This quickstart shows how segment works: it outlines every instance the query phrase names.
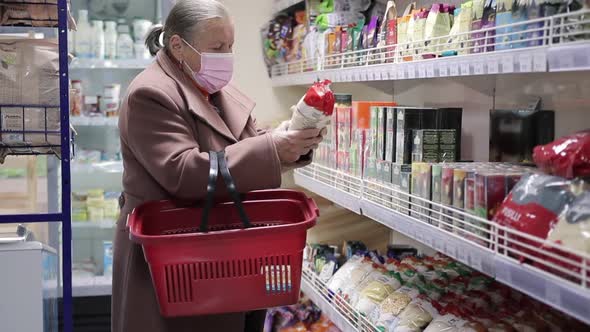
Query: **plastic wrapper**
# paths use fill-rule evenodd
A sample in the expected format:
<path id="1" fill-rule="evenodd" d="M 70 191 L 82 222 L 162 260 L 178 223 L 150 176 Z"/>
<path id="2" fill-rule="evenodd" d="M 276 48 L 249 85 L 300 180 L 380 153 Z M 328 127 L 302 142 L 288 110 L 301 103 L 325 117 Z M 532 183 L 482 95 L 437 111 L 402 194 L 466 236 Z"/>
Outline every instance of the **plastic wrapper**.
<path id="1" fill-rule="evenodd" d="M 425 262 L 420 259 L 416 257 L 411 256 L 403 259 L 402 259 L 401 263 L 409 265 L 419 273 L 423 273 L 429 270 L 430 270 L 430 268 Z"/>
<path id="2" fill-rule="evenodd" d="M 329 86 L 332 83 L 328 80 L 323 81 L 314 83 L 314 84 L 301 99 L 294 108 L 289 129 L 296 130 L 315 128 L 323 128 L 327 126 L 330 121 L 334 109 L 335 99 L 334 95 Z"/>
<path id="3" fill-rule="evenodd" d="M 438 316 L 438 310 L 433 305 L 429 299 L 424 296 L 419 296 L 406 306 L 406 307 L 395 320 L 391 323 L 389 330 L 393 332 L 420 332 L 426 326 L 436 317 Z"/>
<path id="4" fill-rule="evenodd" d="M 560 215 L 556 225 L 550 233 L 548 239 L 573 249 L 590 254 L 590 192 L 584 192 L 573 201 L 570 209 L 564 212 Z"/>
<path id="5" fill-rule="evenodd" d="M 387 331 L 388 328 L 395 319 L 406 307 L 414 299 L 420 294 L 418 289 L 409 284 L 401 287 L 382 301 L 370 315 L 370 320 L 375 324 L 378 329 Z"/>
<path id="6" fill-rule="evenodd" d="M 549 144 L 535 147 L 533 151 L 533 158 L 538 167 L 551 174 L 568 178 L 581 177 L 586 177 L 590 176 L 590 130 L 586 130 L 572 135 L 563 137 Z"/>
<path id="7" fill-rule="evenodd" d="M 327 286 L 330 291 L 334 293 L 340 293 L 343 287 L 348 283 L 351 278 L 352 271 L 358 268 L 364 264 L 363 261 L 364 258 L 360 256 L 354 256 L 346 262 L 333 276 L 328 283 Z"/>
<path id="8" fill-rule="evenodd" d="M 538 174 L 527 174 L 521 179 L 504 201 L 498 212 L 494 217 L 494 221 L 501 225 L 535 236 L 541 239 L 546 239 L 549 232 L 557 222 L 560 214 L 564 213 L 577 196 L 584 190 L 584 181 L 567 180 L 553 176 Z M 521 251 L 536 255 L 534 251 L 520 246 L 516 243 L 525 243 L 529 245 L 538 247 L 542 244 L 538 241 L 533 241 L 516 236 L 511 236 L 516 242 L 508 244 L 511 248 L 518 246 Z"/>
<path id="9" fill-rule="evenodd" d="M 36 27 L 52 27 L 57 26 L 58 20 L 56 1 L 46 1 L 50 4 L 21 4 L 13 3 L 3 4 L 0 8 L 2 12 L 2 15 L 0 19 L 0 25 L 26 25 Z"/>
<path id="10" fill-rule="evenodd" d="M 375 279 L 362 288 L 356 300 L 353 300 L 353 306 L 362 314 L 366 316 L 370 315 L 376 307 L 379 304 L 396 290 L 400 288 L 402 284 L 401 278 L 397 272 L 387 271 L 382 271 L 380 275 Z"/>
<path id="11" fill-rule="evenodd" d="M 357 273 L 356 277 L 351 278 L 350 282 L 344 287 L 341 294 L 345 299 L 351 303 L 354 303 L 359 296 L 362 289 L 372 282 L 376 280 L 384 274 L 385 270 L 380 268 L 375 264 L 373 264 L 370 270 L 367 270 L 362 266 L 358 269 L 353 270 L 353 273 Z"/>

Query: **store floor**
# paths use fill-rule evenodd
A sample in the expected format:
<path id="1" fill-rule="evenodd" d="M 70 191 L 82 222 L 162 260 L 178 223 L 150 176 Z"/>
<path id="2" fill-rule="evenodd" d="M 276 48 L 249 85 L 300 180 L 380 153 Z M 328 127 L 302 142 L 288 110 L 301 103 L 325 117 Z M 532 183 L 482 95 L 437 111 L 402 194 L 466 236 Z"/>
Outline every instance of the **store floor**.
<path id="1" fill-rule="evenodd" d="M 111 296 L 97 296 L 95 297 L 75 297 L 73 300 L 73 305 L 74 311 L 73 315 L 74 323 L 73 331 L 80 332 L 110 332 L 111 302 Z M 59 308 L 60 306 L 60 322 L 62 322 L 63 303 L 60 299 Z M 64 330 L 60 323 L 60 332 Z"/>

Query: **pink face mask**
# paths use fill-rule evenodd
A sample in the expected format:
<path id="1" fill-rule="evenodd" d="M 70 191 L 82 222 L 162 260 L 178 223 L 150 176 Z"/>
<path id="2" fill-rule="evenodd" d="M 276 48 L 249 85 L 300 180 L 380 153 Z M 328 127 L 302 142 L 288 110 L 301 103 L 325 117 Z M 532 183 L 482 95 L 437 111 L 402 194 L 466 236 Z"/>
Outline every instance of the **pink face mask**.
<path id="1" fill-rule="evenodd" d="M 191 70 L 192 75 L 198 85 L 205 89 L 207 92 L 212 93 L 218 92 L 230 82 L 233 75 L 233 53 L 213 53 L 199 52 L 187 42 L 183 39 L 184 42 L 194 51 L 201 56 L 201 66 L 198 74 Z"/>

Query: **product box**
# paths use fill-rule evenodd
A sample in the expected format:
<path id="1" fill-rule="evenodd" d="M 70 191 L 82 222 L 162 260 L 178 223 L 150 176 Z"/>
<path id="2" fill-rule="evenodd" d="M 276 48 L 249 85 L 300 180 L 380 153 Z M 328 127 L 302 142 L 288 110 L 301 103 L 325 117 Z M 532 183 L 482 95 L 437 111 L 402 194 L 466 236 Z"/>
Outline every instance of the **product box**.
<path id="1" fill-rule="evenodd" d="M 554 140 L 555 119 L 553 111 L 536 111 L 527 109 L 525 110 L 496 110 L 490 111 L 490 161 L 519 162 L 531 162 L 533 148 L 538 145 L 546 144 Z"/>
<path id="2" fill-rule="evenodd" d="M 385 129 L 386 123 L 386 107 L 377 107 L 378 111 L 377 112 L 377 144 L 376 148 L 377 154 L 377 158 L 381 160 L 385 160 L 385 155 L 386 135 L 387 133 Z"/>
<path id="3" fill-rule="evenodd" d="M 463 211 L 464 210 L 465 194 L 465 179 L 467 175 L 467 171 L 462 168 L 455 168 L 453 172 L 453 208 Z M 457 228 L 455 228 L 455 233 L 459 227 L 459 229 L 464 228 L 462 223 L 455 220 L 454 224 Z M 463 220 L 463 216 L 458 214 L 454 216 L 457 219 Z"/>
<path id="4" fill-rule="evenodd" d="M 439 129 L 438 132 L 439 145 L 439 149 L 438 162 L 454 162 L 458 161 L 457 146 L 457 131 L 454 129 Z"/>
<path id="5" fill-rule="evenodd" d="M 411 145 L 412 141 L 410 135 L 412 135 L 411 130 L 422 129 L 436 129 L 436 116 L 437 110 L 430 108 L 421 108 L 399 107 L 396 110 L 396 163 L 403 164 L 407 164 L 411 162 Z"/>
<path id="6" fill-rule="evenodd" d="M 417 196 L 426 200 L 431 200 L 431 182 L 432 178 L 431 167 L 430 163 L 412 163 L 412 172 L 411 191 L 412 195 Z M 412 211 L 411 215 L 419 219 L 429 222 L 430 212 L 429 214 L 430 203 L 420 200 L 416 200 L 412 202 Z"/>
<path id="7" fill-rule="evenodd" d="M 370 109 L 370 124 L 371 142 L 371 146 L 370 153 L 369 157 L 373 158 L 377 158 L 378 154 L 377 155 L 378 147 L 378 127 L 379 122 L 378 119 L 378 115 L 380 111 L 380 106 L 372 106 Z"/>
<path id="8" fill-rule="evenodd" d="M 461 160 L 461 144 L 462 122 L 462 108 L 439 108 L 437 112 L 436 129 L 455 129 L 455 156 L 454 160 Z"/>
<path id="9" fill-rule="evenodd" d="M 451 164 L 443 164 L 441 171 L 441 204 L 448 206 L 453 206 L 453 198 L 454 194 L 453 187 L 453 183 L 454 171 L 455 167 Z"/>
<path id="10" fill-rule="evenodd" d="M 417 130 L 412 130 L 412 153 L 411 162 L 425 162 L 434 163 L 438 162 L 439 156 L 439 131 L 431 129 L 421 129 Z"/>
<path id="11" fill-rule="evenodd" d="M 431 168 L 432 175 L 431 186 L 431 200 L 435 203 L 441 203 L 442 189 L 442 164 L 433 164 Z M 432 205 L 432 210 L 436 212 L 440 212 L 442 210 L 438 206 Z M 440 213 L 433 213 L 432 215 L 433 219 L 440 219 Z M 438 226 L 438 223 L 435 224 Z"/>
<path id="12" fill-rule="evenodd" d="M 404 214 L 408 214 L 410 207 L 410 199 L 408 195 L 401 194 L 403 193 L 409 194 L 411 182 L 410 183 L 412 169 L 410 164 L 392 164 L 392 180 L 393 188 L 397 191 L 393 194 L 395 201 L 393 205 L 395 209 Z"/>
<path id="13" fill-rule="evenodd" d="M 465 187 L 465 193 L 464 208 L 466 212 L 475 215 L 475 182 L 476 170 L 472 169 L 466 170 Z"/>
<path id="14" fill-rule="evenodd" d="M 103 274 L 106 276 L 111 276 L 113 271 L 113 242 L 111 241 L 104 241 L 103 244 Z"/>
<path id="15" fill-rule="evenodd" d="M 391 107 L 396 106 L 396 102 L 380 101 L 352 101 L 353 115 L 353 128 L 360 129 L 369 129 L 372 127 L 371 116 L 371 111 L 372 107 L 377 106 L 386 106 Z"/>
<path id="16" fill-rule="evenodd" d="M 337 151 L 342 152 L 349 151 L 351 146 L 352 124 L 352 107 L 337 107 L 335 110 L 337 115 L 336 119 L 337 123 Z M 339 158 L 337 162 L 340 170 L 340 165 L 343 161 L 342 162 Z"/>
<path id="17" fill-rule="evenodd" d="M 395 108 L 391 107 L 385 107 L 386 118 L 386 122 L 385 127 L 386 132 L 385 147 L 385 160 L 391 162 L 395 162 L 396 134 L 396 112 Z"/>

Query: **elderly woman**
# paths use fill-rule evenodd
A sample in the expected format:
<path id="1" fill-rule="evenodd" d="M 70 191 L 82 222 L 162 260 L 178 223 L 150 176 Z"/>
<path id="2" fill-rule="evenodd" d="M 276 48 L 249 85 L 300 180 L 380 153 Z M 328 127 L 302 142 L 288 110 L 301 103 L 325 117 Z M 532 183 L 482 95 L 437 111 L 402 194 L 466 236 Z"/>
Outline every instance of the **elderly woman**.
<path id="1" fill-rule="evenodd" d="M 126 216 L 140 203 L 153 200 L 174 199 L 197 201 L 205 196 L 209 169 L 209 150 L 219 151 L 225 149 L 229 167 L 238 188 L 242 192 L 279 187 L 281 183 L 281 172 L 303 165 L 300 156 L 307 155 L 323 138 L 319 130 L 288 131 L 286 125 L 268 133 L 259 129 L 251 115 L 255 103 L 229 83 L 232 77 L 233 61 L 234 26 L 226 8 L 215 0 L 185 0 L 178 2 L 172 9 L 163 27 L 156 28 L 148 35 L 146 43 L 156 60 L 133 81 L 122 104 L 119 124 L 124 165 L 122 208 L 115 239 L 112 308 L 112 332 L 152 332 L 261 331 L 263 312 L 245 313 L 165 319 L 160 315 L 148 267 L 145 261 L 141 246 L 131 242 L 126 227 Z"/>

